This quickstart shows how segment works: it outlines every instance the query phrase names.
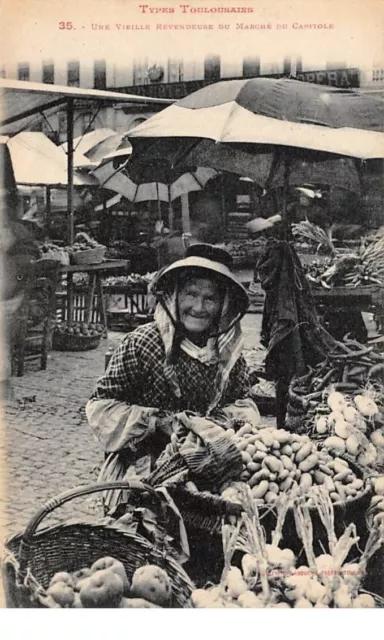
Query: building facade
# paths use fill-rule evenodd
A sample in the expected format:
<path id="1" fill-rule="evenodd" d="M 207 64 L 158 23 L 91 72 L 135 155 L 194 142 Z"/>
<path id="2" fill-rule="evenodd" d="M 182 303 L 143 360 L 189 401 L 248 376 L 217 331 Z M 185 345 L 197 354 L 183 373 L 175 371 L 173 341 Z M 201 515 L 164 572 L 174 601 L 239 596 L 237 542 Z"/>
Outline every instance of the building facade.
<path id="1" fill-rule="evenodd" d="M 295 77 L 299 80 L 346 88 L 358 88 L 365 91 L 384 92 L 384 69 L 379 64 L 370 69 L 347 68 L 343 61 L 329 62 L 325 68 L 308 68 L 303 59 L 286 57 L 277 62 L 271 62 L 257 56 L 251 56 L 230 62 L 213 53 L 200 60 L 189 61 L 178 59 L 153 59 L 146 57 L 135 59 L 125 65 L 112 63 L 106 60 L 94 60 L 92 66 L 75 59 L 69 59 L 64 63 L 59 63 L 53 59 L 42 60 L 40 64 L 31 65 L 26 61 L 20 61 L 13 66 L 2 70 L 1 75 L 7 78 L 33 82 L 40 82 L 78 87 L 117 90 L 123 92 L 177 100 L 206 85 L 222 79 L 255 77 L 259 76 L 286 77 Z M 76 111 L 74 127 L 76 136 L 93 129 L 108 127 L 120 132 L 129 130 L 155 113 L 155 107 L 117 105 L 96 110 L 93 105 L 84 105 Z M 37 118 L 33 128 L 40 130 L 61 142 L 65 140 L 66 132 L 66 115 L 60 111 L 46 118 Z"/>

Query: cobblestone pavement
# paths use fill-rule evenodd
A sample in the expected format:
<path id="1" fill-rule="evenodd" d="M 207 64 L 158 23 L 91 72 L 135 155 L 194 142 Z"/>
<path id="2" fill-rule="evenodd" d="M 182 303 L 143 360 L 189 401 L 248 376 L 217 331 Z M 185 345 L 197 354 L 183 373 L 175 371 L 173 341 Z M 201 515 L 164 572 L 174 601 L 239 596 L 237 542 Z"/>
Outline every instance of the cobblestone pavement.
<path id="1" fill-rule="evenodd" d="M 90 395 L 97 377 L 102 374 L 104 367 L 104 355 L 108 347 L 117 344 L 123 334 L 110 333 L 108 340 L 103 340 L 97 350 L 77 353 L 51 351 L 47 371 L 38 371 L 36 363 L 30 365 L 23 377 L 11 379 L 15 398 L 6 406 L 6 423 L 4 444 L 6 451 L 6 483 L 5 504 L 0 504 L 0 528 L 5 529 L 8 535 L 22 530 L 41 505 L 49 498 L 77 485 L 91 483 L 97 479 L 98 467 L 102 458 L 101 448 L 93 438 L 85 417 L 84 406 Z M 97 508 L 97 498 L 76 499 L 47 518 L 46 523 L 92 514 Z M 249 313 L 243 320 L 246 350 L 257 348 L 261 316 Z M 253 355 L 261 361 L 263 356 L 262 351 L 255 351 Z"/>

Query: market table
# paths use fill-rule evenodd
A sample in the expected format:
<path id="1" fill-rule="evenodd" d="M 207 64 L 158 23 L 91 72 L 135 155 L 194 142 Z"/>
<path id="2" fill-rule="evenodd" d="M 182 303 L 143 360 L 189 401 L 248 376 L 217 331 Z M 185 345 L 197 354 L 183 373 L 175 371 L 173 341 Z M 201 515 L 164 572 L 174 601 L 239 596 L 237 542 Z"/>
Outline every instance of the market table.
<path id="1" fill-rule="evenodd" d="M 105 299 L 102 282 L 103 278 L 113 275 L 123 275 L 128 274 L 130 267 L 130 260 L 111 260 L 96 264 L 70 265 L 61 267 L 60 273 L 67 276 L 67 289 L 66 293 L 68 322 L 71 322 L 73 318 L 74 302 L 74 290 L 73 275 L 77 273 L 89 274 L 90 280 L 86 294 L 85 317 L 85 322 L 89 323 L 91 319 L 95 295 L 96 293 L 99 298 L 101 321 L 105 328 L 105 334 L 107 334 L 107 315 Z"/>
<path id="2" fill-rule="evenodd" d="M 332 289 L 318 288 L 312 287 L 312 293 L 317 306 L 331 306 L 335 308 L 354 308 L 363 311 L 370 311 L 374 310 L 376 320 L 381 330 L 384 331 L 384 287 L 379 285 L 372 285 L 368 286 L 362 286 L 354 288 L 346 287 L 333 287 Z"/>

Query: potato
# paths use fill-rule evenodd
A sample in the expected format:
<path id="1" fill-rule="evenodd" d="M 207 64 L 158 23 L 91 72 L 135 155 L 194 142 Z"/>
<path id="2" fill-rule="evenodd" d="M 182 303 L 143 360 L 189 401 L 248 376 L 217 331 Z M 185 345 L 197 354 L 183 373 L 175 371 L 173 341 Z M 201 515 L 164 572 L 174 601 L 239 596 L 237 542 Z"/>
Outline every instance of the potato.
<path id="1" fill-rule="evenodd" d="M 292 447 L 288 444 L 285 444 L 281 449 L 282 454 L 283 454 L 289 457 L 290 456 L 292 455 L 293 451 Z"/>
<path id="2" fill-rule="evenodd" d="M 345 470 L 338 473 L 333 478 L 335 482 L 345 482 L 349 475 L 349 469 L 345 469 Z"/>
<path id="3" fill-rule="evenodd" d="M 252 457 L 250 455 L 247 451 L 241 451 L 241 455 L 243 462 L 245 465 L 252 461 Z"/>
<path id="4" fill-rule="evenodd" d="M 246 449 L 245 452 L 249 454 L 252 458 L 256 451 L 256 447 L 252 444 L 248 444 Z"/>
<path id="5" fill-rule="evenodd" d="M 303 474 L 300 479 L 300 483 L 299 486 L 303 493 L 307 493 L 310 488 L 312 485 L 312 478 L 310 474 L 308 473 L 303 473 Z"/>
<path id="6" fill-rule="evenodd" d="M 252 425 L 248 423 L 247 423 L 241 427 L 237 432 L 237 436 L 240 437 L 241 437 L 246 434 L 248 434 L 252 435 L 253 429 Z"/>
<path id="7" fill-rule="evenodd" d="M 267 448 L 263 442 L 259 440 L 258 440 L 254 442 L 254 444 L 257 450 L 262 451 L 265 453 L 267 453 L 268 449 Z"/>
<path id="8" fill-rule="evenodd" d="M 295 459 L 297 463 L 301 463 L 303 461 L 312 453 L 313 449 L 313 445 L 309 442 L 300 447 L 300 449 L 296 452 Z"/>
<path id="9" fill-rule="evenodd" d="M 326 478 L 325 474 L 320 471 L 321 470 L 316 469 L 313 474 L 316 484 L 320 485 L 324 484 L 325 478 Z"/>
<path id="10" fill-rule="evenodd" d="M 273 473 L 274 473 L 278 474 L 282 469 L 282 463 L 275 456 L 269 455 L 264 459 L 262 464 L 269 469 Z"/>
<path id="11" fill-rule="evenodd" d="M 318 457 L 316 453 L 314 453 L 305 458 L 304 460 L 299 463 L 299 469 L 304 472 L 307 472 L 314 468 L 318 463 Z"/>
<path id="12" fill-rule="evenodd" d="M 279 473 L 278 478 L 279 482 L 280 482 L 284 481 L 288 476 L 289 478 L 289 471 L 286 469 L 284 469 Z"/>
<path id="13" fill-rule="evenodd" d="M 286 469 L 289 471 L 291 471 L 294 467 L 292 460 L 286 455 L 284 453 L 281 457 L 281 461 Z"/>
<path id="14" fill-rule="evenodd" d="M 260 498 L 264 497 L 267 492 L 268 492 L 269 484 L 267 480 L 262 480 L 257 486 L 253 486 L 252 493 L 253 497 L 256 498 Z"/>
<path id="15" fill-rule="evenodd" d="M 251 488 L 258 484 L 263 480 L 265 480 L 269 481 L 269 479 L 270 475 L 268 470 L 266 469 L 261 469 L 253 474 L 250 478 L 248 483 Z"/>
<path id="16" fill-rule="evenodd" d="M 280 483 L 280 491 L 284 492 L 289 490 L 292 486 L 294 482 L 293 478 L 289 477 L 284 480 L 284 481 Z"/>
<path id="17" fill-rule="evenodd" d="M 142 598 L 160 606 L 168 604 L 172 595 L 172 586 L 171 581 L 166 571 L 155 565 L 144 565 L 136 570 L 132 577 L 131 594 L 138 598 Z"/>

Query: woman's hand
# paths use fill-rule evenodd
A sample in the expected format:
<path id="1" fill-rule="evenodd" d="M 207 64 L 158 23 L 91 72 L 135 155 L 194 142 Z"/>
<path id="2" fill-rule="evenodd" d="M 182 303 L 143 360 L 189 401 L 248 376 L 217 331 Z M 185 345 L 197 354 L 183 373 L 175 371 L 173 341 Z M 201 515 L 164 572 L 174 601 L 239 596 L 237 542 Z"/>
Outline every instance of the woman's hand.
<path id="1" fill-rule="evenodd" d="M 160 416 L 156 418 L 156 429 L 160 431 L 162 433 L 170 437 L 173 433 L 173 422 L 174 418 L 172 414 L 168 414 L 170 415 Z"/>

